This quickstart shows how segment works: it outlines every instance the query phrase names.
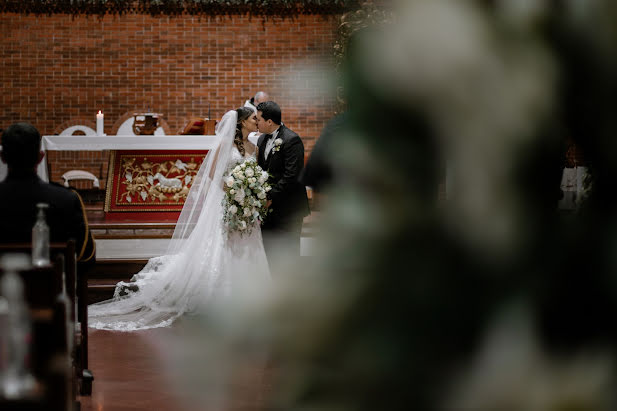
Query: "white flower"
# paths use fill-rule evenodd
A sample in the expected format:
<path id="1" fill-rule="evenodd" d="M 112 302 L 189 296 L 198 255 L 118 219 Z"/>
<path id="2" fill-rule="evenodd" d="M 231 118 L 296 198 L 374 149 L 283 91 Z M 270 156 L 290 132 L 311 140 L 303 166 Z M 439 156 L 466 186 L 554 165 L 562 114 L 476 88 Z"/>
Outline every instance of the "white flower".
<path id="1" fill-rule="evenodd" d="M 256 207 L 261 207 L 261 202 L 257 200 L 255 200 L 253 204 Z"/>
<path id="2" fill-rule="evenodd" d="M 244 190 L 239 190 L 234 196 L 234 200 L 239 203 L 242 203 L 245 197 L 245 195 Z"/>
<path id="3" fill-rule="evenodd" d="M 236 190 L 234 189 L 230 189 L 229 192 L 232 196 L 233 195 L 236 193 Z"/>
<path id="4" fill-rule="evenodd" d="M 266 179 L 262 176 L 260 178 L 259 176 L 258 182 L 259 180 L 259 184 L 263 185 L 265 183 Z"/>
<path id="5" fill-rule="evenodd" d="M 234 182 L 234 179 L 230 176 L 228 177 L 227 178 L 225 182 L 228 187 L 232 187 Z"/>
<path id="6" fill-rule="evenodd" d="M 243 169 L 247 168 L 246 167 L 246 163 L 245 162 L 243 163 L 239 166 Z"/>
<path id="7" fill-rule="evenodd" d="M 272 189 L 271 186 L 269 186 L 265 188 L 265 191 L 268 192 Z"/>
<path id="8" fill-rule="evenodd" d="M 248 177 L 253 177 L 254 175 L 254 170 L 250 168 L 245 171 L 245 172 Z"/>
<path id="9" fill-rule="evenodd" d="M 240 171 L 241 170 L 240 166 L 236 165 L 238 166 L 234 167 L 233 172 L 236 173 Z"/>
<path id="10" fill-rule="evenodd" d="M 275 138 L 274 145 L 276 146 L 280 146 L 282 144 L 283 140 L 281 138 L 277 138 L 276 140 Z"/>
<path id="11" fill-rule="evenodd" d="M 253 213 L 251 213 L 251 209 L 247 208 L 244 208 L 244 216 L 249 216 Z"/>
<path id="12" fill-rule="evenodd" d="M 238 210 L 236 206 L 235 205 L 231 205 L 229 208 L 229 212 L 232 214 L 235 214 L 237 211 Z"/>
<path id="13" fill-rule="evenodd" d="M 266 198 L 266 195 L 264 191 L 260 191 L 257 195 L 257 196 L 259 199 L 263 199 Z"/>
<path id="14" fill-rule="evenodd" d="M 242 220 L 241 222 L 240 220 L 239 226 L 240 230 L 243 230 L 247 228 L 246 222 Z"/>

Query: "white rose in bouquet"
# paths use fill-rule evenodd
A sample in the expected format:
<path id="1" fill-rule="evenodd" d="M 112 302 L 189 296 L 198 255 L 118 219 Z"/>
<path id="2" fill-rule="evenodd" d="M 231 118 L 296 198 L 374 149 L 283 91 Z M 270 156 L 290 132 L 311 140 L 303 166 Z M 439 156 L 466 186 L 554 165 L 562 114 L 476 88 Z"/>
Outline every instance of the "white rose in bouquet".
<path id="1" fill-rule="evenodd" d="M 243 202 L 245 197 L 245 193 L 244 190 L 240 190 L 234 195 L 234 199 L 237 203 L 241 203 Z"/>
<path id="2" fill-rule="evenodd" d="M 224 179 L 224 190 L 225 194 L 222 201 L 224 207 L 223 220 L 228 233 L 239 232 L 243 235 L 251 232 L 254 227 L 258 226 L 263 219 L 270 211 L 265 204 L 266 192 L 270 190 L 271 188 L 267 181 L 268 177 L 268 173 L 261 169 L 254 158 L 250 158 L 241 163 L 229 168 L 227 176 Z"/>

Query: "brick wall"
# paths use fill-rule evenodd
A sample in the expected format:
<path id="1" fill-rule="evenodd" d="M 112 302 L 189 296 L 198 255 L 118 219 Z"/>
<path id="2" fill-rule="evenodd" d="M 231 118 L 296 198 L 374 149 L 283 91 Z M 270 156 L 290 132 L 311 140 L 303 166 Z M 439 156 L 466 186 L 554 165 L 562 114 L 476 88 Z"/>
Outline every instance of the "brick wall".
<path id="1" fill-rule="evenodd" d="M 0 128 L 21 120 L 31 121 L 43 134 L 54 134 L 62 124 L 71 124 L 76 118 L 94 121 L 97 110 L 105 112 L 105 132 L 110 133 L 112 125 L 126 113 L 149 108 L 163 114 L 172 133 L 179 132 L 191 116 L 205 116 L 210 109 L 212 118 L 219 118 L 229 109 L 238 107 L 258 90 L 265 90 L 282 106 L 284 122 L 303 137 L 307 151 L 311 149 L 325 122 L 332 116 L 334 105 L 331 77 L 333 70 L 332 48 L 338 18 L 314 15 L 271 20 L 245 16 L 222 17 L 125 15 L 104 17 L 56 15 L 44 16 L 0 14 Z M 107 162 L 107 153 L 66 153 L 50 153 L 54 181 L 67 169 L 82 168 L 99 175 L 102 164 Z"/>

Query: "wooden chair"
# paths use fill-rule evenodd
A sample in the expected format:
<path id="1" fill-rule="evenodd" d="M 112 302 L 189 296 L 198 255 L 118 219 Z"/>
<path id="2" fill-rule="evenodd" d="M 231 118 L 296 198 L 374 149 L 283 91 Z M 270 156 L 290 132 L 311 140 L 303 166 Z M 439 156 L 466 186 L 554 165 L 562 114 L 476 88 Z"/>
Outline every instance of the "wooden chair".
<path id="1" fill-rule="evenodd" d="M 75 241 L 71 239 L 65 243 L 50 243 L 50 252 L 53 260 L 59 255 L 63 255 L 66 290 L 71 302 L 71 317 L 76 325 L 74 334 L 75 342 L 74 364 L 79 385 L 79 391 L 81 395 L 91 395 L 93 375 L 88 368 L 88 350 L 87 295 L 87 274 L 77 272 Z M 0 254 L 11 252 L 20 252 L 31 253 L 31 243 L 7 243 L 0 245 Z M 58 283 L 54 290 L 59 292 L 58 285 L 62 281 L 57 279 Z M 53 295 L 57 295 L 56 291 Z"/>
<path id="2" fill-rule="evenodd" d="M 181 135 L 214 135 L 217 121 L 204 118 L 196 117 L 192 117 L 188 122 L 184 128 L 178 133 Z"/>

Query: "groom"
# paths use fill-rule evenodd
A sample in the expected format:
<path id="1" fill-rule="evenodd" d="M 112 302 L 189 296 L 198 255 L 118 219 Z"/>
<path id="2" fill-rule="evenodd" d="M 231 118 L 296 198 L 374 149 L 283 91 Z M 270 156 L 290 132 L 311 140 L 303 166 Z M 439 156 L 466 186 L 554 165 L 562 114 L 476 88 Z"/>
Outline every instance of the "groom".
<path id="1" fill-rule="evenodd" d="M 257 107 L 257 123 L 259 132 L 263 133 L 259 138 L 257 143 L 258 151 L 257 159 L 259 166 L 270 174 L 269 182 L 272 188 L 267 197 L 270 212 L 263 223 L 262 228 L 264 246 L 270 265 L 276 267 L 281 258 L 294 258 L 300 256 L 300 240 L 303 218 L 309 214 L 308 200 L 305 187 L 299 182 L 299 176 L 302 170 L 304 162 L 304 146 L 298 135 L 281 123 L 281 110 L 277 103 L 270 101 L 260 103 Z"/>

